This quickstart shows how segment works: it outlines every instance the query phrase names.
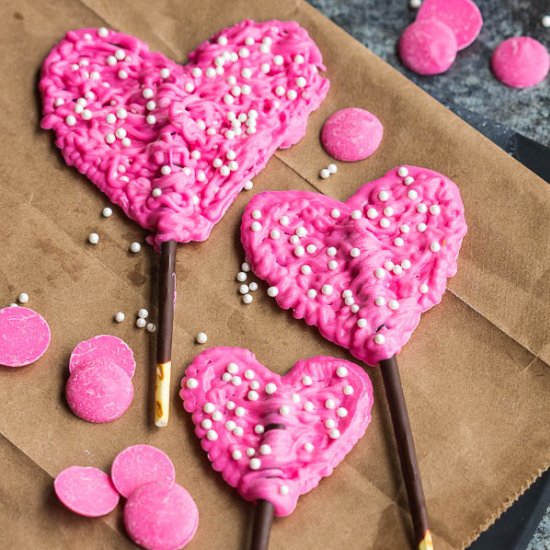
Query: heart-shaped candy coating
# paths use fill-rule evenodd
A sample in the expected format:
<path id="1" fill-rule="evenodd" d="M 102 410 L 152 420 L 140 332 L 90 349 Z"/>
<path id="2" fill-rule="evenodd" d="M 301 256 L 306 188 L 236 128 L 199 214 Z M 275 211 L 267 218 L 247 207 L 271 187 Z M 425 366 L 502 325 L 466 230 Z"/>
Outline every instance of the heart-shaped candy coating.
<path id="1" fill-rule="evenodd" d="M 262 169 L 276 149 L 292 146 L 304 135 L 309 114 L 318 107 L 328 91 L 329 83 L 318 72 L 324 69 L 320 52 L 305 30 L 294 22 L 269 21 L 261 23 L 245 21 L 222 31 L 190 54 L 188 66 L 180 66 L 158 52 L 151 52 L 146 44 L 135 37 L 104 29 L 83 29 L 71 31 L 52 50 L 44 62 L 40 86 L 43 98 L 42 128 L 53 129 L 66 162 L 84 174 L 131 218 L 156 234 L 150 239 L 156 244 L 170 240 L 182 242 L 205 240 L 247 181 Z"/>
<path id="2" fill-rule="evenodd" d="M 197 356 L 187 368 L 180 395 L 186 410 L 191 413 L 197 435 L 215 470 L 221 472 L 226 482 L 237 489 L 244 498 L 250 501 L 262 499 L 272 503 L 278 516 L 288 515 L 295 509 L 298 497 L 316 487 L 322 477 L 328 476 L 365 432 L 371 418 L 370 413 L 373 401 L 372 387 L 368 375 L 358 366 L 347 361 L 328 357 L 317 357 L 298 361 L 286 375 L 280 376 L 264 367 L 248 349 L 220 347 L 209 349 Z"/>
<path id="3" fill-rule="evenodd" d="M 241 239 L 254 273 L 271 285 L 269 292 L 282 308 L 292 309 L 295 316 L 318 328 L 325 338 L 348 349 L 356 357 L 373 365 L 398 353 L 416 328 L 421 314 L 440 301 L 445 290 L 447 278 L 456 274 L 458 252 L 467 229 L 462 201 L 457 186 L 443 175 L 425 168 L 403 166 L 387 173 L 384 177 L 366 184 L 344 203 L 317 193 L 295 191 L 260 193 L 250 201 L 242 217 Z"/>

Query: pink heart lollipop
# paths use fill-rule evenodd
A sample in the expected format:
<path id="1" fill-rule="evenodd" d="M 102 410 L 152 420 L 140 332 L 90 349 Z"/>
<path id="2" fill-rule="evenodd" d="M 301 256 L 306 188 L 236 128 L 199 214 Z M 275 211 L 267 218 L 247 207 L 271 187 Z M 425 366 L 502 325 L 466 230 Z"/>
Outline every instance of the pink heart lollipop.
<path id="1" fill-rule="evenodd" d="M 308 115 L 318 107 L 328 91 L 329 83 L 318 72 L 324 69 L 320 52 L 305 30 L 294 22 L 269 21 L 261 23 L 244 21 L 222 31 L 191 53 L 189 65 L 181 66 L 157 52 L 151 52 L 146 44 L 134 37 L 105 29 L 83 29 L 72 31 L 53 49 L 44 62 L 40 84 L 44 107 L 43 128 L 55 130 L 56 142 L 68 164 L 73 165 L 87 177 L 131 218 L 155 234 L 148 239 L 162 250 L 159 302 L 159 333 L 157 349 L 156 425 L 165 426 L 168 420 L 168 396 L 175 283 L 175 242 L 204 241 L 246 183 L 262 169 L 276 149 L 292 146 L 304 136 Z"/>
<path id="2" fill-rule="evenodd" d="M 350 350 L 352 354 L 370 364 L 381 362 L 385 388 L 395 431 L 417 537 L 420 544 L 432 548 L 426 509 L 414 448 L 413 440 L 395 358 L 418 324 L 421 314 L 440 301 L 445 289 L 447 279 L 456 273 L 456 261 L 462 240 L 467 230 L 462 202 L 456 185 L 443 175 L 427 169 L 410 166 L 403 166 L 364 186 L 344 203 L 319 194 L 297 191 L 262 193 L 253 198 L 245 210 L 241 228 L 242 242 L 253 271 L 271 285 L 268 291 L 282 308 L 293 309 L 293 315 L 318 328 L 324 337 Z"/>
<path id="3" fill-rule="evenodd" d="M 210 348 L 197 356 L 187 368 L 180 395 L 186 410 L 191 413 L 197 435 L 215 470 L 220 471 L 226 482 L 237 489 L 244 498 L 252 502 L 266 501 L 273 506 L 276 516 L 287 516 L 295 509 L 299 496 L 316 487 L 323 476 L 327 477 L 363 435 L 371 419 L 370 413 L 373 401 L 371 381 L 365 372 L 355 364 L 335 358 L 317 357 L 300 361 L 283 377 L 265 368 L 246 348 Z"/>

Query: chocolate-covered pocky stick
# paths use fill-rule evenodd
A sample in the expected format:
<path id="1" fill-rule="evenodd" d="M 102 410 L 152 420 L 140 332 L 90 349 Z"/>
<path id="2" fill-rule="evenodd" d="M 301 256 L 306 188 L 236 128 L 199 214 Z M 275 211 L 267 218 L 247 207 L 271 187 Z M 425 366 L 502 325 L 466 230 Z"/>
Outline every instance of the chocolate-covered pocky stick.
<path id="1" fill-rule="evenodd" d="M 221 31 L 190 54 L 188 66 L 181 66 L 157 52 L 151 52 L 146 44 L 135 37 L 103 28 L 70 30 L 63 40 L 53 48 L 43 64 L 40 88 L 43 98 L 42 128 L 52 129 L 65 160 L 86 176 L 132 219 L 152 233 L 148 240 L 161 254 L 155 423 L 159 427 L 168 423 L 172 328 L 175 298 L 175 265 L 176 243 L 205 240 L 248 181 L 260 171 L 277 149 L 290 147 L 304 135 L 309 114 L 318 107 L 328 91 L 329 82 L 319 74 L 324 69 L 320 52 L 305 30 L 295 22 L 270 21 L 259 23 L 247 20 Z"/>
<path id="2" fill-rule="evenodd" d="M 325 338 L 348 349 L 353 355 L 371 365 L 380 364 L 414 524 L 417 546 L 424 550 L 432 547 L 425 503 L 409 420 L 395 358 L 418 324 L 422 313 L 441 301 L 447 279 L 456 273 L 458 252 L 467 229 L 462 201 L 457 186 L 442 174 L 415 166 L 401 166 L 377 180 L 366 184 L 344 203 L 317 193 L 297 191 L 261 193 L 252 199 L 242 215 L 241 238 L 249 262 L 255 274 L 269 283 L 268 293 L 281 307 L 292 310 L 294 317 L 304 319 L 309 325 L 316 326 Z"/>

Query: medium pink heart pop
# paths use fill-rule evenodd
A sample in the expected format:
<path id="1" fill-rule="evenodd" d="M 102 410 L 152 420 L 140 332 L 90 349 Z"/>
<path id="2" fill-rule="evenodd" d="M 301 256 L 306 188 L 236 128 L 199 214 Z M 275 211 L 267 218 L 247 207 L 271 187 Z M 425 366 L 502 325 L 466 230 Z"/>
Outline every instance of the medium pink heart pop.
<path id="1" fill-rule="evenodd" d="M 247 181 L 261 171 L 275 150 L 293 145 L 304 135 L 309 114 L 318 107 L 328 91 L 329 83 L 318 72 L 324 69 L 320 52 L 305 30 L 294 22 L 273 21 L 258 23 L 248 20 L 221 31 L 190 54 L 188 66 L 181 66 L 157 52 L 151 52 L 146 44 L 133 36 L 105 29 L 83 29 L 71 31 L 49 54 L 43 65 L 40 87 L 43 97 L 42 128 L 53 129 L 66 162 L 84 174 L 131 218 L 155 234 L 152 238 L 155 244 L 173 240 L 181 242 L 205 240 Z"/>
<path id="2" fill-rule="evenodd" d="M 384 177 L 366 184 L 344 203 L 317 193 L 294 191 L 261 193 L 251 200 L 242 216 L 241 237 L 246 254 L 256 275 L 269 283 L 268 293 L 275 298 L 281 307 L 292 310 L 295 318 L 303 318 L 310 325 L 316 326 L 325 338 L 348 349 L 356 357 L 372 365 L 397 354 L 416 328 L 422 314 L 440 301 L 445 290 L 447 278 L 456 274 L 458 252 L 467 229 L 462 201 L 457 186 L 443 175 L 425 168 L 403 166 L 387 173 Z"/>
<path id="3" fill-rule="evenodd" d="M 295 509 L 299 496 L 316 487 L 322 477 L 329 476 L 335 467 L 363 435 L 371 419 L 370 413 L 373 402 L 372 386 L 368 375 L 358 366 L 347 361 L 328 357 L 317 357 L 299 361 L 284 377 L 272 372 L 262 365 L 249 350 L 238 348 L 218 347 L 209 349 L 197 356 L 187 368 L 180 395 L 186 410 L 191 413 L 197 435 L 215 470 L 220 471 L 227 483 L 238 490 L 243 497 L 252 502 L 263 500 L 273 504 L 277 516 L 286 516 Z M 273 425 L 285 427 L 272 429 Z"/>

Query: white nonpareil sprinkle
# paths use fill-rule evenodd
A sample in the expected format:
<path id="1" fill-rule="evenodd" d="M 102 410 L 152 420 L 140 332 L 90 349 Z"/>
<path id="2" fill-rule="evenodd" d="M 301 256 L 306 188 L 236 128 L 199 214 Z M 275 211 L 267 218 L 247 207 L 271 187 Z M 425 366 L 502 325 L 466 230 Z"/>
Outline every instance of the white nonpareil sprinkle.
<path id="1" fill-rule="evenodd" d="M 236 279 L 237 277 L 237 281 L 241 282 L 245 282 L 247 279 L 247 274 L 244 272 L 242 271 L 238 273 Z"/>
<path id="2" fill-rule="evenodd" d="M 267 444 L 262 444 L 259 449 L 259 453 L 262 455 L 270 455 L 272 451 L 271 446 Z"/>
<path id="3" fill-rule="evenodd" d="M 418 9 L 420 8 L 422 4 L 422 0 L 409 0 L 409 5 L 411 9 Z"/>
<path id="4" fill-rule="evenodd" d="M 130 246 L 130 251 L 133 253 L 139 253 L 141 250 L 141 244 L 138 242 L 132 242 Z"/>
<path id="5" fill-rule="evenodd" d="M 102 27 L 98 29 L 98 35 L 103 38 L 107 37 L 108 35 L 108 30 L 104 27 Z"/>
<path id="6" fill-rule="evenodd" d="M 340 217 L 341 214 L 339 209 L 333 209 L 331 212 L 331 217 L 336 219 Z"/>
<path id="7" fill-rule="evenodd" d="M 384 228 L 388 228 L 390 226 L 391 222 L 386 218 L 381 218 L 380 222 L 379 223 L 380 227 Z"/>
<path id="8" fill-rule="evenodd" d="M 380 279 L 385 277 L 386 273 L 386 271 L 382 268 L 377 268 L 374 273 L 376 277 Z"/>
<path id="9" fill-rule="evenodd" d="M 245 284 L 241 284 L 239 288 L 239 293 L 243 295 L 248 293 L 249 291 L 249 286 Z"/>
<path id="10" fill-rule="evenodd" d="M 312 453 L 314 449 L 314 445 L 312 443 L 308 442 L 304 444 L 304 449 L 308 452 Z"/>
<path id="11" fill-rule="evenodd" d="M 195 389 L 197 388 L 199 384 L 197 379 L 193 378 L 188 378 L 186 381 L 186 387 L 189 389 Z"/>
<path id="12" fill-rule="evenodd" d="M 258 220 L 262 218 L 262 215 L 260 210 L 254 210 L 251 215 L 254 219 Z"/>
<path id="13" fill-rule="evenodd" d="M 321 179 L 327 179 L 330 177 L 330 173 L 328 169 L 324 168 L 322 170 L 321 168 L 319 175 Z"/>
<path id="14" fill-rule="evenodd" d="M 168 68 L 164 68 L 160 70 L 160 77 L 164 79 L 168 78 L 170 76 L 170 72 Z"/>
<path id="15" fill-rule="evenodd" d="M 302 265 L 300 270 L 302 274 L 307 275 L 311 274 L 312 270 L 310 266 L 306 264 L 305 264 L 303 265 Z"/>
<path id="16" fill-rule="evenodd" d="M 439 215 L 441 213 L 441 209 L 439 205 L 433 204 L 435 205 L 431 205 L 429 209 L 430 213 L 435 216 Z"/>
<path id="17" fill-rule="evenodd" d="M 265 388 L 265 392 L 269 395 L 270 395 L 274 394 L 277 390 L 277 388 L 276 384 L 270 382 L 270 383 L 267 384 Z"/>
<path id="18" fill-rule="evenodd" d="M 257 391 L 252 390 L 248 392 L 247 396 L 249 400 L 253 401 L 257 401 L 259 397 L 259 395 L 257 392 Z"/>
<path id="19" fill-rule="evenodd" d="M 353 387 L 351 385 L 347 385 L 345 386 L 344 386 L 343 390 L 342 390 L 345 395 L 353 395 L 354 391 Z"/>
<path id="20" fill-rule="evenodd" d="M 329 429 L 335 428 L 336 424 L 335 420 L 330 418 L 325 421 L 325 427 Z"/>
<path id="21" fill-rule="evenodd" d="M 338 268 L 338 264 L 336 260 L 330 260 L 327 265 L 329 270 L 335 270 Z"/>
<path id="22" fill-rule="evenodd" d="M 305 253 L 305 248 L 302 246 L 297 246 L 294 250 L 294 255 L 297 257 L 302 257 Z"/>
<path id="23" fill-rule="evenodd" d="M 427 226 L 426 224 L 422 222 L 417 225 L 417 230 L 420 232 L 425 232 L 427 228 Z"/>
<path id="24" fill-rule="evenodd" d="M 304 88 L 307 84 L 307 80 L 302 76 L 301 76 L 296 79 L 296 85 L 300 88 Z"/>
<path id="25" fill-rule="evenodd" d="M 120 311 L 115 314 L 114 318 L 117 323 L 120 323 L 124 321 L 125 319 L 125 314 L 122 312 Z"/>
<path id="26" fill-rule="evenodd" d="M 113 212 L 113 210 L 109 207 L 107 207 L 103 209 L 102 214 L 103 217 L 108 218 L 112 216 Z"/>
<path id="27" fill-rule="evenodd" d="M 332 399 L 330 398 L 325 401 L 325 408 L 329 409 L 334 409 L 335 407 L 335 401 Z"/>
<path id="28" fill-rule="evenodd" d="M 546 15 L 544 15 L 541 20 L 541 23 L 544 28 L 550 28 L 550 14 Z"/>
<path id="29" fill-rule="evenodd" d="M 282 496 L 286 496 L 289 494 L 290 490 L 288 486 L 286 485 L 281 485 L 279 488 L 279 492 Z"/>
<path id="30" fill-rule="evenodd" d="M 336 412 L 337 415 L 341 418 L 345 418 L 348 414 L 348 413 L 347 409 L 343 407 L 339 407 Z"/>
<path id="31" fill-rule="evenodd" d="M 428 285 L 424 283 L 425 284 L 421 284 L 420 288 L 420 292 L 423 294 L 427 294 L 429 290 L 429 289 Z"/>
<path id="32" fill-rule="evenodd" d="M 153 323 L 148 323 L 146 326 L 146 330 L 151 333 L 152 333 L 156 331 L 156 325 Z"/>
<path id="33" fill-rule="evenodd" d="M 161 167 L 161 174 L 164 175 L 170 175 L 172 171 L 171 167 L 167 165 L 165 165 Z"/>
<path id="34" fill-rule="evenodd" d="M 218 439 L 218 435 L 217 432 L 211 429 L 207 431 L 206 436 L 209 441 L 215 441 Z"/>
<path id="35" fill-rule="evenodd" d="M 241 459 L 242 457 L 242 453 L 240 450 L 236 449 L 232 451 L 232 456 L 233 460 L 237 461 Z"/>
<path id="36" fill-rule="evenodd" d="M 296 99 L 298 95 L 296 91 L 294 90 L 288 90 L 287 94 L 287 98 L 292 101 Z"/>
<path id="37" fill-rule="evenodd" d="M 246 295 L 242 296 L 242 300 L 244 304 L 248 305 L 252 303 L 254 299 L 252 295 L 250 294 L 244 294 Z"/>
<path id="38" fill-rule="evenodd" d="M 350 250 L 350 256 L 354 258 L 356 258 L 360 256 L 360 249 L 356 247 L 355 247 Z"/>
<path id="39" fill-rule="evenodd" d="M 395 240 L 394 238 L 394 245 L 398 247 L 400 247 L 404 246 L 404 242 L 403 238 L 399 237 L 398 236 Z"/>
<path id="40" fill-rule="evenodd" d="M 413 189 L 410 189 L 407 194 L 407 195 L 410 200 L 414 200 L 417 199 L 418 195 L 417 191 Z"/>
<path id="41" fill-rule="evenodd" d="M 336 174 L 337 172 L 337 165 L 333 163 L 330 163 L 327 167 L 327 169 L 331 175 Z"/>
<path id="42" fill-rule="evenodd" d="M 384 210 L 384 215 L 389 217 L 393 215 L 394 213 L 394 209 L 391 207 L 386 207 Z"/>
<path id="43" fill-rule="evenodd" d="M 308 411 L 306 412 L 311 412 L 313 411 L 315 407 L 314 408 L 314 403 L 310 401 L 306 401 L 304 405 L 304 410 Z"/>
<path id="44" fill-rule="evenodd" d="M 394 274 L 399 275 L 401 275 L 403 271 L 403 267 L 402 269 L 401 265 L 394 265 L 393 270 L 392 270 Z"/>
<path id="45" fill-rule="evenodd" d="M 247 263 L 246 261 L 242 263 L 241 266 L 242 271 L 247 272 L 248 272 L 252 269 L 251 268 L 248 262 Z"/>
<path id="46" fill-rule="evenodd" d="M 307 292 L 307 296 L 312 299 L 314 299 L 317 295 L 317 291 L 314 289 L 309 289 Z"/>
<path id="47" fill-rule="evenodd" d="M 357 322 L 357 326 L 360 328 L 366 328 L 367 324 L 367 323 L 366 319 L 362 318 L 359 318 Z"/>
<path id="48" fill-rule="evenodd" d="M 244 430 L 242 427 L 238 426 L 233 430 L 234 435 L 239 437 L 243 436 L 244 432 Z"/>
<path id="49" fill-rule="evenodd" d="M 213 403 L 209 402 L 207 402 L 203 407 L 203 411 L 208 414 L 212 414 L 213 413 L 215 409 L 215 405 Z"/>
<path id="50" fill-rule="evenodd" d="M 400 227 L 400 231 L 405 234 L 409 233 L 410 229 L 409 225 L 405 224 L 402 224 Z"/>
<path id="51" fill-rule="evenodd" d="M 255 282 L 251 282 L 249 285 L 249 290 L 252 292 L 254 292 L 258 290 L 258 284 Z"/>
<path id="52" fill-rule="evenodd" d="M 254 432 L 259 435 L 263 434 L 265 430 L 264 426 L 259 424 L 254 427 Z"/>
<path id="53" fill-rule="evenodd" d="M 285 416 L 287 416 L 290 412 L 290 407 L 286 405 L 284 405 L 280 407 L 279 410 L 280 415 Z"/>
<path id="54" fill-rule="evenodd" d="M 162 194 L 162 189 L 158 188 L 154 188 L 151 193 L 153 197 L 157 198 L 161 196 Z"/>
<path id="55" fill-rule="evenodd" d="M 433 241 L 430 245 L 430 250 L 435 253 L 439 252 L 441 250 L 441 246 L 438 241 Z"/>
<path id="56" fill-rule="evenodd" d="M 390 195 L 389 196 L 389 192 L 383 190 L 379 192 L 378 197 L 382 202 L 384 202 L 388 200 Z"/>
<path id="57" fill-rule="evenodd" d="M 399 304 L 397 300 L 390 300 L 388 303 L 388 307 L 393 310 L 397 310 L 399 308 Z"/>
<path id="58" fill-rule="evenodd" d="M 314 254 L 317 250 L 317 246 L 313 244 L 310 244 L 306 246 L 306 251 L 310 254 Z"/>
<path id="59" fill-rule="evenodd" d="M 258 232 L 262 229 L 262 225 L 257 221 L 254 221 L 251 225 L 251 230 L 254 232 Z"/>
<path id="60" fill-rule="evenodd" d="M 401 263 L 402 268 L 404 269 L 408 269 L 410 268 L 412 264 L 411 263 L 408 259 L 404 259 Z"/>
<path id="61" fill-rule="evenodd" d="M 141 318 L 146 319 L 149 315 L 149 314 L 148 310 L 144 308 L 140 308 L 137 314 L 139 318 Z"/>
<path id="62" fill-rule="evenodd" d="M 357 304 L 353 304 L 350 309 L 351 309 L 352 312 L 355 313 L 359 312 L 360 308 L 361 307 Z"/>
<path id="63" fill-rule="evenodd" d="M 335 428 L 335 429 L 330 430 L 329 435 L 331 439 L 338 439 L 341 435 L 340 431 L 339 430 Z"/>
<path id="64" fill-rule="evenodd" d="M 426 213 L 428 209 L 427 206 L 423 203 L 421 203 L 417 205 L 417 212 L 420 213 Z"/>
<path id="65" fill-rule="evenodd" d="M 258 458 L 252 458 L 250 461 L 249 465 L 250 469 L 255 470 L 259 470 L 261 467 L 261 460 Z"/>
<path id="66" fill-rule="evenodd" d="M 204 344 L 206 343 L 208 339 L 207 334 L 203 332 L 199 332 L 196 336 L 195 339 L 198 344 Z"/>
<path id="67" fill-rule="evenodd" d="M 146 324 L 147 324 L 145 319 L 141 318 L 138 318 L 135 323 L 137 328 L 145 328 Z"/>
<path id="68" fill-rule="evenodd" d="M 29 295 L 27 293 L 23 292 L 19 294 L 18 299 L 17 299 L 19 303 L 24 304 L 28 303 L 29 299 Z"/>
<path id="69" fill-rule="evenodd" d="M 328 256 L 332 257 L 336 256 L 337 252 L 337 249 L 334 247 L 329 247 L 326 252 Z"/>
<path id="70" fill-rule="evenodd" d="M 375 298 L 375 304 L 379 307 L 383 307 L 386 303 L 385 297 L 379 296 Z"/>
<path id="71" fill-rule="evenodd" d="M 268 296 L 272 297 L 276 297 L 279 293 L 279 291 L 277 287 L 273 286 L 267 289 L 267 292 Z"/>
<path id="72" fill-rule="evenodd" d="M 324 286 L 323 284 L 321 291 L 325 296 L 329 296 L 333 294 L 333 288 L 331 285 L 327 284 L 325 284 Z"/>
<path id="73" fill-rule="evenodd" d="M 415 181 L 413 177 L 411 176 L 407 176 L 404 180 L 404 184 L 408 186 L 409 185 L 411 185 Z"/>
<path id="74" fill-rule="evenodd" d="M 355 219 L 356 220 L 361 218 L 362 216 L 362 212 L 359 210 L 353 210 L 351 214 L 351 218 Z"/>
<path id="75" fill-rule="evenodd" d="M 407 168 L 403 166 L 398 169 L 398 174 L 399 176 L 404 178 L 404 177 L 408 176 L 409 172 Z"/>
<path id="76" fill-rule="evenodd" d="M 69 126 L 74 126 L 76 123 L 77 122 L 75 116 L 73 115 L 68 115 L 65 119 L 66 124 Z"/>
<path id="77" fill-rule="evenodd" d="M 243 188 L 243 189 L 248 191 L 252 189 L 253 187 L 253 183 L 252 181 L 248 181 L 244 183 Z"/>
<path id="78" fill-rule="evenodd" d="M 367 217 L 370 219 L 375 219 L 379 215 L 377 210 L 374 208 L 369 208 L 367 211 Z"/>
<path id="79" fill-rule="evenodd" d="M 157 120 L 155 115 L 151 114 L 150 114 L 146 117 L 146 122 L 150 125 L 155 125 Z"/>
<path id="80" fill-rule="evenodd" d="M 99 243 L 100 238 L 98 234 L 94 232 L 93 232 L 89 234 L 88 238 L 88 242 L 91 244 L 95 245 Z"/>
<path id="81" fill-rule="evenodd" d="M 253 457 L 256 453 L 255 449 L 251 447 L 249 447 L 246 451 L 247 456 L 249 457 Z"/>
<path id="82" fill-rule="evenodd" d="M 381 345 L 385 343 L 385 336 L 382 334 L 376 334 L 374 338 L 374 342 L 378 345 Z"/>
<path id="83" fill-rule="evenodd" d="M 123 70 L 119 70 L 121 71 L 118 71 L 118 77 L 122 80 L 124 80 L 128 78 L 128 74 L 127 71 Z"/>

